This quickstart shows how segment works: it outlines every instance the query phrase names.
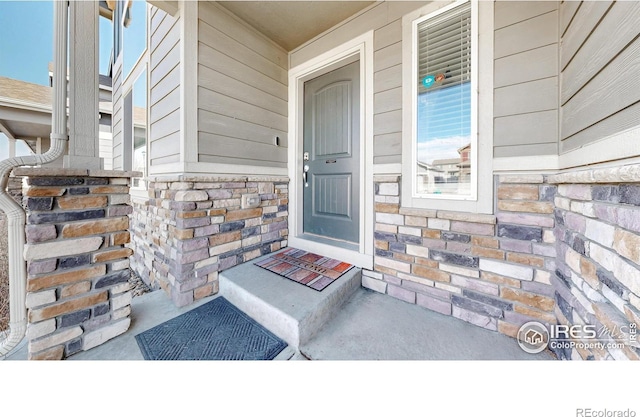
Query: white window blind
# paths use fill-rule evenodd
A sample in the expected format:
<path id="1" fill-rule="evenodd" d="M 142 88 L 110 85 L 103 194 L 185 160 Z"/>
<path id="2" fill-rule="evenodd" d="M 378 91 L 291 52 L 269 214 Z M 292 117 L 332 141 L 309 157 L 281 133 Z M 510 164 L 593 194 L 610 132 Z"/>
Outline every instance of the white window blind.
<path id="1" fill-rule="evenodd" d="M 471 67 L 471 7 L 469 2 L 441 15 L 418 24 L 418 79 L 419 92 L 434 91 L 445 87 L 470 81 Z M 436 79 L 432 86 L 428 87 L 424 85 L 424 77 L 445 75 L 443 80 Z"/>
<path id="2" fill-rule="evenodd" d="M 416 85 L 417 103 L 417 157 L 418 169 L 417 190 L 418 194 L 443 194 L 466 195 L 470 193 L 471 166 L 470 162 L 471 142 L 471 87 L 472 65 L 472 30 L 471 3 L 467 2 L 459 6 L 418 23 L 416 27 L 417 45 L 417 81 Z"/>

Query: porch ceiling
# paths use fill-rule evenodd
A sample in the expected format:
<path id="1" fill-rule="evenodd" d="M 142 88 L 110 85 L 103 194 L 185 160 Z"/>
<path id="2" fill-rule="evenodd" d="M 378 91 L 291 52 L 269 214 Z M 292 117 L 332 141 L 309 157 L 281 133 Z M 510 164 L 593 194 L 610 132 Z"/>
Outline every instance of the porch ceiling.
<path id="1" fill-rule="evenodd" d="M 48 138 L 51 132 L 51 128 L 50 124 L 42 124 L 35 122 L 4 121 L 3 123 L 16 139 L 33 140 L 38 137 Z"/>
<path id="2" fill-rule="evenodd" d="M 243 20 L 288 51 L 292 50 L 361 10 L 371 5 L 375 1 L 223 1 L 219 3 Z"/>

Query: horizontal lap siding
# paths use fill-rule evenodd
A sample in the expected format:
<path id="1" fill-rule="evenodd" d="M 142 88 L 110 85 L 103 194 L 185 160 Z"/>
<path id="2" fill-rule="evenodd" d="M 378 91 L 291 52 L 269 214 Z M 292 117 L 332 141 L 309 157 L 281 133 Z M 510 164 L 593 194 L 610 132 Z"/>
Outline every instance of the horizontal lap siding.
<path id="1" fill-rule="evenodd" d="M 374 84 L 374 163 L 378 164 L 385 163 L 401 163 L 402 117 L 402 19 L 397 19 L 374 32 L 374 83 L 378 82 L 382 85 L 377 89 Z"/>
<path id="2" fill-rule="evenodd" d="M 112 132 L 110 126 L 106 125 L 99 125 L 99 156 L 103 159 L 104 165 L 104 170 L 113 170 L 113 145 Z"/>
<path id="3" fill-rule="evenodd" d="M 640 124 L 640 35 L 640 3 L 633 1 L 603 1 L 599 2 L 582 2 L 576 10 L 567 10 L 564 15 L 573 15 L 562 38 L 561 59 L 562 81 L 561 98 L 562 112 L 561 135 L 561 154 L 570 151 L 631 128 L 636 127 Z"/>
<path id="4" fill-rule="evenodd" d="M 151 14 L 150 31 L 150 98 L 149 145 L 150 153 L 149 160 L 151 165 L 155 166 L 168 163 L 178 162 L 180 158 L 180 24 L 178 20 L 161 10 L 156 10 Z"/>
<path id="5" fill-rule="evenodd" d="M 288 90 L 288 67 L 287 53 L 216 5 L 202 1 L 199 5 L 198 40 L 198 149 L 200 162 L 285 168 L 287 164 Z M 274 145 L 277 136 L 280 146 Z"/>
<path id="6" fill-rule="evenodd" d="M 503 157 L 542 155 L 553 155 L 557 153 L 558 141 L 558 91 L 559 87 L 558 68 L 558 25 L 559 19 L 558 2 L 536 1 L 523 2 L 517 1 L 500 1 L 495 3 L 494 16 L 495 21 L 494 66 L 494 157 Z"/>
<path id="7" fill-rule="evenodd" d="M 407 13 L 423 6 L 427 2 L 386 2 L 378 5 L 334 28 L 291 54 L 291 67 L 299 65 L 314 57 L 370 30 L 374 30 L 374 133 L 374 164 L 401 163 L 402 125 L 402 17 Z"/>

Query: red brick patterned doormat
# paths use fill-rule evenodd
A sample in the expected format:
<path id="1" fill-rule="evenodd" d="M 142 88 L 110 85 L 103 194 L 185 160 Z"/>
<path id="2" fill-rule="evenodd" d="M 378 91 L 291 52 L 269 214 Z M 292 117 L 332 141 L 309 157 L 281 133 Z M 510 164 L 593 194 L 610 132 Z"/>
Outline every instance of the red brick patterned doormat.
<path id="1" fill-rule="evenodd" d="M 256 265 L 279 275 L 314 289 L 314 290 L 321 291 L 353 267 L 353 265 L 330 258 L 301 250 L 289 248 L 284 251 L 275 254 L 256 263 Z"/>

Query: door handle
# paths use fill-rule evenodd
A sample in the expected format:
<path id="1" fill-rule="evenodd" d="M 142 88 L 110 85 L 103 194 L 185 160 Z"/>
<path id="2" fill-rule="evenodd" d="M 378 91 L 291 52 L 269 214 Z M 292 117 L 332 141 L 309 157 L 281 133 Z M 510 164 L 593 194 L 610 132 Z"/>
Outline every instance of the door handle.
<path id="1" fill-rule="evenodd" d="M 303 171 L 303 175 L 304 187 L 308 187 L 307 174 L 307 173 L 309 170 L 309 165 L 304 165 Z"/>

